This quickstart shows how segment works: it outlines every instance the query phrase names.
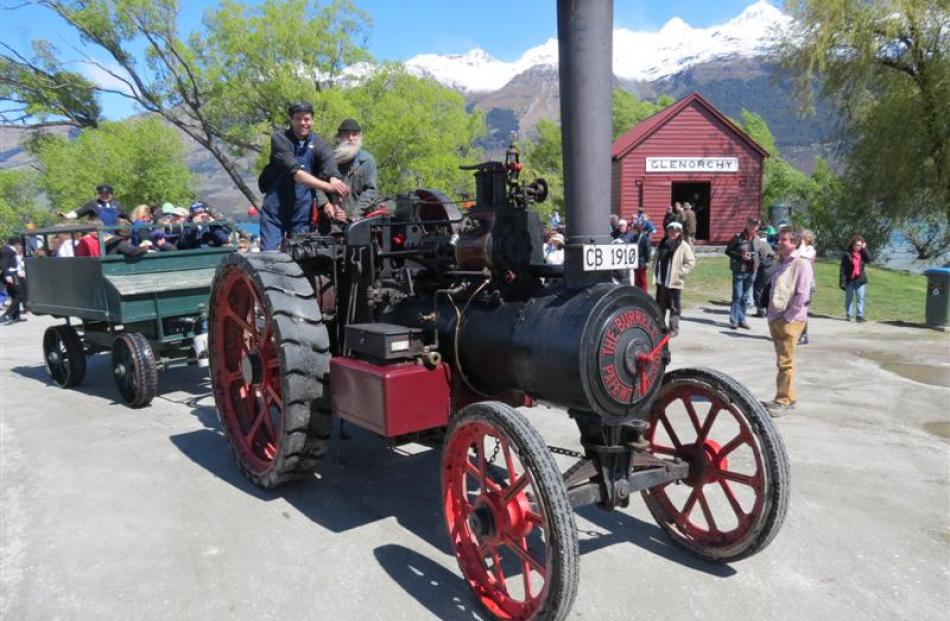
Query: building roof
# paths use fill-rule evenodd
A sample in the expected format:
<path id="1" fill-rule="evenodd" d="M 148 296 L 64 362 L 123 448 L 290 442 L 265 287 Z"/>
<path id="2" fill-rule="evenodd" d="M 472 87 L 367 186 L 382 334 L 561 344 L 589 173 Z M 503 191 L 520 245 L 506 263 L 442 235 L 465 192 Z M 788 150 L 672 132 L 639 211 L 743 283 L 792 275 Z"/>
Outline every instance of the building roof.
<path id="1" fill-rule="evenodd" d="M 612 151 L 612 157 L 617 160 L 625 155 L 657 131 L 687 107 L 695 102 L 707 110 L 740 138 L 764 157 L 768 157 L 768 152 L 752 139 L 708 101 L 697 92 L 694 92 L 684 98 L 643 120 L 613 142 Z"/>

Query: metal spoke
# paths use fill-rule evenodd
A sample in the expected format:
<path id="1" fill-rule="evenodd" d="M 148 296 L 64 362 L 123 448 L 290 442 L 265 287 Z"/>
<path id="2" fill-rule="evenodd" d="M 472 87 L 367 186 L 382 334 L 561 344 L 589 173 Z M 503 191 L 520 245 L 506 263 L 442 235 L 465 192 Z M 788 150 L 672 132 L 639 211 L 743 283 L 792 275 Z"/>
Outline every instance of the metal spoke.
<path id="1" fill-rule="evenodd" d="M 707 438 L 716 419 L 721 409 L 720 407 L 715 407 L 709 412 L 701 430 L 700 431 L 697 439 L 697 443 L 701 443 Z"/>
<path id="2" fill-rule="evenodd" d="M 701 431 L 701 426 L 699 423 L 698 416 L 691 400 L 692 399 L 680 397 L 680 399 L 684 405 L 698 438 Z M 701 440 L 697 440 L 698 443 Z"/>
<path id="3" fill-rule="evenodd" d="M 273 401 L 275 406 L 282 411 L 283 409 L 283 402 L 281 397 L 277 389 L 272 385 L 268 383 L 264 387 L 265 391 L 269 393 L 271 401 Z"/>
<path id="4" fill-rule="evenodd" d="M 680 528 L 686 529 L 688 518 L 697 501 L 697 494 L 698 490 L 694 486 L 689 496 L 680 513 Z"/>
<path id="5" fill-rule="evenodd" d="M 679 450 L 682 445 L 677 435 L 673 429 L 671 424 L 668 419 L 665 412 L 662 412 L 659 416 L 659 418 L 670 439 L 673 443 L 675 449 Z"/>
<path id="6" fill-rule="evenodd" d="M 716 456 L 719 461 L 723 459 L 730 453 L 746 441 L 741 433 L 719 449 Z"/>
<path id="7" fill-rule="evenodd" d="M 505 504 L 509 502 L 528 485 L 529 481 L 527 476 L 527 472 L 525 472 L 511 485 L 503 491 L 502 500 Z"/>
<path id="8" fill-rule="evenodd" d="M 516 477 L 514 462 L 508 442 L 504 438 L 500 438 L 502 450 L 507 470 L 508 470 L 508 477 L 509 481 L 514 481 Z"/>
<path id="9" fill-rule="evenodd" d="M 749 515 L 744 512 L 728 482 L 720 478 L 719 483 L 728 501 L 736 516 L 740 526 L 743 526 L 747 523 Z"/>
<path id="10" fill-rule="evenodd" d="M 522 562 L 523 581 L 525 600 L 526 602 L 532 598 L 531 591 L 531 574 L 530 576 L 531 569 L 529 564 L 526 560 Z"/>
<path id="11" fill-rule="evenodd" d="M 260 408 L 253 421 L 251 428 L 245 436 L 246 440 L 249 442 L 253 441 L 259 431 L 265 417 L 266 408 Z"/>
<path id="12" fill-rule="evenodd" d="M 527 551 L 527 542 L 526 538 L 522 540 L 525 547 L 524 548 L 508 536 L 504 536 L 503 543 L 517 555 L 523 562 L 528 564 L 539 573 L 543 576 L 546 576 L 546 568 Z"/>
<path id="13" fill-rule="evenodd" d="M 247 322 L 245 318 L 241 317 L 235 313 L 232 309 L 228 308 L 225 313 L 225 318 L 229 320 L 240 328 L 246 333 L 250 334 L 252 337 L 256 335 L 257 331 L 255 326 Z"/>
<path id="14" fill-rule="evenodd" d="M 530 511 L 525 513 L 525 519 L 530 522 L 540 526 L 544 526 L 544 521 L 541 515 L 532 511 Z"/>
<path id="15" fill-rule="evenodd" d="M 747 475 L 727 470 L 716 469 L 715 475 L 724 479 L 748 486 L 758 490 L 761 485 L 761 479 L 757 476 Z"/>
<path id="16" fill-rule="evenodd" d="M 720 532 L 718 528 L 704 493 L 700 489 L 699 494 L 699 503 L 704 516 L 707 522 L 710 532 Z"/>

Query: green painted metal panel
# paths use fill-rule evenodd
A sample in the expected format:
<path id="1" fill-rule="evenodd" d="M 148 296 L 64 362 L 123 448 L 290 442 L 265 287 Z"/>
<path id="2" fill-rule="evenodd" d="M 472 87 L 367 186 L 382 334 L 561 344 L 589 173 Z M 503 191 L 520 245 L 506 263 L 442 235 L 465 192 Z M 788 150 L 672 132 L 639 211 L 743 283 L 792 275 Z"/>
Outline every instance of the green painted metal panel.
<path id="1" fill-rule="evenodd" d="M 60 258 L 54 257 L 27 257 L 26 262 L 29 304 L 34 313 L 76 317 L 88 321 L 106 321 L 119 324 L 160 320 L 171 317 L 196 314 L 206 305 L 216 265 L 234 248 L 211 248 L 195 250 L 152 253 L 135 258 L 121 256 Z M 162 326 L 156 325 L 156 334 Z"/>

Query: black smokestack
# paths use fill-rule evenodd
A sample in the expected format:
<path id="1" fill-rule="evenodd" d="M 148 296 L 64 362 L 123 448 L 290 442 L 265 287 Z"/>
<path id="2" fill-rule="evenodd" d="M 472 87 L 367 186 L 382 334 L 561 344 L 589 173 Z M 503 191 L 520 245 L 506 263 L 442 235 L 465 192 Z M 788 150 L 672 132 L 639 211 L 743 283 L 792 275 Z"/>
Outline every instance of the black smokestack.
<path id="1" fill-rule="evenodd" d="M 579 287 L 609 279 L 609 272 L 583 272 L 581 244 L 610 243 L 609 233 L 612 125 L 612 42 L 613 0 L 558 0 L 559 74 L 567 235 L 565 257 L 565 278 L 569 286 Z"/>

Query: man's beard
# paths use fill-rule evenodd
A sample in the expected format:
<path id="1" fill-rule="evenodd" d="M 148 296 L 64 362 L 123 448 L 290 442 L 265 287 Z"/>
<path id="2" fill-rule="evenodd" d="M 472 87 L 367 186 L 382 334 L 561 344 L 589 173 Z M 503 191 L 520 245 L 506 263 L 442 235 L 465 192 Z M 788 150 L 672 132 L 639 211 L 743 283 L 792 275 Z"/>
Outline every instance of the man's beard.
<path id="1" fill-rule="evenodd" d="M 362 145 L 362 136 L 353 143 L 342 142 L 337 144 L 334 150 L 335 161 L 339 164 L 343 164 L 352 160 L 360 149 Z"/>

